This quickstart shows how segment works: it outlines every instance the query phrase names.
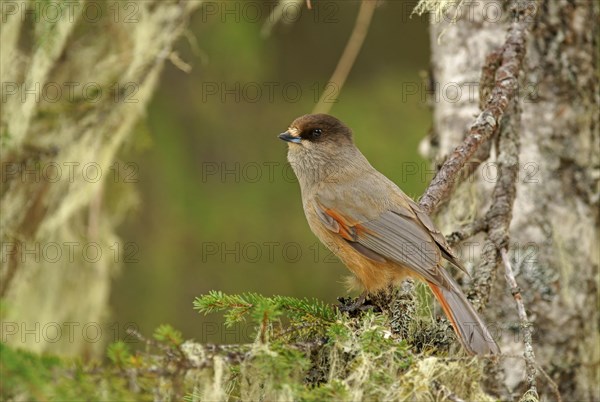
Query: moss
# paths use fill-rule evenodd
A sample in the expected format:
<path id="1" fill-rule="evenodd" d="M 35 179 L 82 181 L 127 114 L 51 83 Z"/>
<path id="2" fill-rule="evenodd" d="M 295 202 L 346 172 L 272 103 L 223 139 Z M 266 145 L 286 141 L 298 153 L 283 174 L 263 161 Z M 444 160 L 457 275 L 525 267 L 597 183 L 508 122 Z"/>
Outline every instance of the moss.
<path id="1" fill-rule="evenodd" d="M 414 366 L 401 380 L 401 386 L 402 392 L 399 399 L 405 400 L 417 399 L 421 401 L 435 401 L 447 398 L 440 398 L 440 394 L 451 394 L 459 396 L 462 400 L 487 401 L 494 401 L 495 399 L 484 393 L 479 385 L 482 375 L 481 365 L 476 359 L 460 360 L 451 360 L 434 357 L 426 357 L 418 361 Z"/>
<path id="2" fill-rule="evenodd" d="M 398 312 L 422 323 L 402 331 L 392 331 L 390 311 L 384 312 L 376 305 L 391 298 L 392 310 L 406 302 L 406 294 L 401 292 L 399 305 L 393 302 L 398 295 L 383 294 L 375 297 L 368 308 L 351 316 L 319 301 L 276 296 L 268 297 L 257 294 L 227 295 L 220 292 L 212 292 L 195 300 L 195 308 L 201 313 L 223 311 L 229 324 L 246 320 L 255 327 L 255 341 L 249 344 L 231 345 L 205 345 L 183 340 L 180 333 L 168 325 L 162 325 L 155 331 L 153 339 L 146 339 L 138 335 L 147 347 L 142 351 L 132 352 L 123 341 L 108 346 L 106 362 L 82 364 L 71 360 L 43 357 L 2 346 L 2 367 L 12 378 L 3 388 L 2 397 L 6 399 L 53 399 L 146 400 L 150 399 L 195 401 L 208 400 L 269 400 L 310 401 L 333 400 L 347 401 L 362 400 L 419 400 L 434 401 L 455 398 L 484 401 L 493 399 L 482 391 L 480 384 L 482 373 L 481 362 L 474 358 L 447 358 L 445 347 L 439 349 L 437 339 L 429 339 L 439 325 L 416 316 L 419 307 L 410 302 L 411 308 Z"/>
<path id="3" fill-rule="evenodd" d="M 8 347 L 4 343 L 0 343 L 0 371 L 2 375 L 2 385 L 0 393 L 0 399 L 5 400 L 78 400 L 84 398 L 88 400 L 140 400 L 139 396 L 129 391 L 125 380 L 119 375 L 107 375 L 107 371 L 95 372 L 95 368 L 90 365 L 85 366 L 76 360 L 62 359 L 52 356 L 41 355 Z"/>

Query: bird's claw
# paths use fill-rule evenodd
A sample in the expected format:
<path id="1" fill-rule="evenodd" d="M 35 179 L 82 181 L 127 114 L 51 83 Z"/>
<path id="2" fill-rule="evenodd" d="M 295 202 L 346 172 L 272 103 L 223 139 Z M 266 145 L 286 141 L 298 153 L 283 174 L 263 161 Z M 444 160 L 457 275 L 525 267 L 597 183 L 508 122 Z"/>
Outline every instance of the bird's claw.
<path id="1" fill-rule="evenodd" d="M 360 311 L 364 311 L 373 308 L 373 305 L 365 305 L 366 297 L 366 293 L 362 293 L 353 303 L 348 303 L 345 298 L 337 298 L 340 303 L 337 307 L 338 307 L 339 311 L 349 313 L 354 313 Z"/>

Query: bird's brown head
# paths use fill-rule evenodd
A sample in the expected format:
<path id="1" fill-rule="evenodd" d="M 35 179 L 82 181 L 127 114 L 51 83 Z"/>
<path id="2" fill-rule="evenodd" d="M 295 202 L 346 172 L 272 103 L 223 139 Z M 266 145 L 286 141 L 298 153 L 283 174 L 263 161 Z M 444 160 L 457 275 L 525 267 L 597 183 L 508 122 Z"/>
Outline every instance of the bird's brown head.
<path id="1" fill-rule="evenodd" d="M 335 117 L 325 114 L 308 114 L 295 119 L 290 125 L 287 131 L 279 135 L 279 138 L 290 143 L 290 148 L 297 146 L 302 146 L 309 149 L 318 148 L 323 148 L 333 146 L 339 146 L 345 144 L 352 144 L 352 132 L 347 126 Z"/>
<path id="2" fill-rule="evenodd" d="M 307 189 L 322 181 L 339 181 L 341 177 L 347 176 L 349 171 L 359 166 L 370 166 L 359 150 L 354 146 L 351 129 L 335 117 L 325 114 L 312 114 L 302 116 L 294 120 L 290 125 L 287 131 L 279 135 L 280 139 L 288 142 L 288 160 L 296 175 L 302 188 Z"/>

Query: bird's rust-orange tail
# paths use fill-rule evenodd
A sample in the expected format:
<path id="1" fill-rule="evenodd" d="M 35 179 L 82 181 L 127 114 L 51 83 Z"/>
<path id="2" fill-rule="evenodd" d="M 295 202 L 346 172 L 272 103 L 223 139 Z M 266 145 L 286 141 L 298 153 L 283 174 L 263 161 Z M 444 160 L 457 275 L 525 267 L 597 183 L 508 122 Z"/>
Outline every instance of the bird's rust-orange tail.
<path id="1" fill-rule="evenodd" d="M 446 272 L 445 276 L 449 284 L 449 288 L 439 286 L 428 281 L 428 284 L 436 298 L 440 303 L 444 312 L 450 321 L 460 341 L 468 352 L 480 355 L 499 354 L 500 350 L 483 321 L 466 298 L 456 283 Z"/>

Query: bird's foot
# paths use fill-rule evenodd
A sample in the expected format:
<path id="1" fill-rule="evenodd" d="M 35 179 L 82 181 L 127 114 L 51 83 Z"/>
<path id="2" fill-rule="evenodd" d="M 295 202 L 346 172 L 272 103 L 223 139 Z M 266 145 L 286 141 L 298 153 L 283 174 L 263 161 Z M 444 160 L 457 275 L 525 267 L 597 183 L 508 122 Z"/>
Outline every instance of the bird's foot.
<path id="1" fill-rule="evenodd" d="M 341 303 L 337 307 L 341 312 L 345 312 L 351 315 L 354 315 L 361 311 L 373 308 L 374 306 L 365 303 L 367 298 L 367 292 L 364 292 L 355 300 L 353 302 L 351 298 L 347 298 L 341 297 L 337 300 Z"/>

